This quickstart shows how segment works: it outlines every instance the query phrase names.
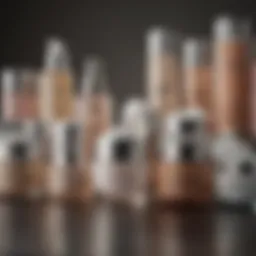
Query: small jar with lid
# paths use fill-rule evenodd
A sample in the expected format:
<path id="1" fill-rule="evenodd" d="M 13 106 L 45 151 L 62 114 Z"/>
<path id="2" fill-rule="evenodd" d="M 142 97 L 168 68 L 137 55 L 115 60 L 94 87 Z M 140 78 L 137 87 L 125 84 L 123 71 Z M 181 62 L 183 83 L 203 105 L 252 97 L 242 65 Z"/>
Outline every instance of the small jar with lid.
<path id="1" fill-rule="evenodd" d="M 157 195 L 157 202 L 165 204 L 190 205 L 194 206 L 201 205 L 209 205 L 212 200 L 212 190 L 213 186 L 212 171 L 210 157 L 210 142 L 206 125 L 205 113 L 197 109 L 189 109 L 180 111 L 166 118 L 163 127 L 160 137 L 161 153 L 160 164 L 158 172 Z"/>
<path id="2" fill-rule="evenodd" d="M 95 193 L 106 200 L 122 204 L 126 204 L 141 208 L 147 204 L 148 200 L 148 183 L 145 153 L 145 144 L 133 133 L 121 125 L 110 129 L 100 138 L 97 144 L 96 156 L 94 161 L 93 178 L 94 189 Z"/>

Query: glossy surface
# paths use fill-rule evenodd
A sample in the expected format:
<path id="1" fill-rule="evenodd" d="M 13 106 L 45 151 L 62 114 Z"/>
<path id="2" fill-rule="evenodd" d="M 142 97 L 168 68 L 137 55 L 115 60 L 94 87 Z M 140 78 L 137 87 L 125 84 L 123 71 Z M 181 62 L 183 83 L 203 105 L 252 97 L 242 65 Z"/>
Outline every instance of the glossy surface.
<path id="1" fill-rule="evenodd" d="M 256 217 L 246 212 L 236 212 L 220 210 L 216 211 L 205 210 L 199 211 L 177 211 L 171 210 L 163 212 L 157 211 L 137 212 L 125 207 L 101 204 L 93 207 L 71 205 L 63 207 L 51 204 L 46 205 L 21 202 L 5 203 L 1 202 L 0 207 L 0 255 L 7 255 L 75 255 L 116 256 L 122 255 L 133 256 L 160 256 L 170 255 L 181 256 L 206 255 L 213 256 L 230 255 L 235 256 L 239 255 L 244 256 L 255 255 L 256 245 Z"/>

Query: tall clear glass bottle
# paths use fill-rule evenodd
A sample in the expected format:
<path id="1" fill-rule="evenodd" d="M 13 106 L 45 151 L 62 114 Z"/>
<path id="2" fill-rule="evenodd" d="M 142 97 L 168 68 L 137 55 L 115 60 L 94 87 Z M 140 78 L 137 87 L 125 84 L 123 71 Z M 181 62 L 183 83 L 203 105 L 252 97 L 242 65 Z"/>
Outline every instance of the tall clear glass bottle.
<path id="1" fill-rule="evenodd" d="M 228 16 L 221 16 L 214 21 L 213 28 L 213 43 L 214 53 L 213 60 L 214 82 L 213 90 L 214 100 L 214 109 L 216 129 L 218 133 L 228 132 L 231 131 L 243 133 L 248 133 L 250 127 L 249 123 L 249 98 L 250 94 L 249 77 L 250 50 L 249 46 L 250 34 L 250 22 L 232 17 Z"/>
<path id="2" fill-rule="evenodd" d="M 2 100 L 1 99 L 2 107 L 2 119 L 9 122 L 13 121 L 34 120 L 38 119 L 39 115 L 38 90 L 38 75 L 36 71 L 31 69 L 4 69 L 2 72 L 2 86 L 1 90 Z"/>
<path id="3" fill-rule="evenodd" d="M 79 108 L 78 112 L 80 112 L 79 119 L 83 124 L 84 128 L 84 151 L 85 162 L 89 170 L 91 169 L 91 165 L 93 160 L 95 148 L 95 144 L 100 135 L 110 127 L 112 123 L 113 117 L 113 99 L 109 89 L 106 66 L 105 62 L 101 58 L 94 56 L 87 58 L 84 64 L 81 91 L 81 108 L 83 105 L 83 112 Z"/>
<path id="4" fill-rule="evenodd" d="M 211 88 L 211 70 L 209 44 L 205 39 L 190 38 L 185 40 L 183 45 L 182 56 L 183 80 L 185 96 L 186 104 L 188 108 L 193 108 L 197 109 L 199 108 L 205 111 L 210 125 L 212 122 L 212 110 L 211 95 L 212 97 Z"/>
<path id="5" fill-rule="evenodd" d="M 180 36 L 173 32 L 161 27 L 159 28 L 153 28 L 148 31 L 146 38 L 146 82 L 148 99 L 151 104 L 162 116 L 181 107 L 183 99 L 182 98 L 182 91 L 180 77 L 181 72 L 180 61 Z"/>
<path id="6" fill-rule="evenodd" d="M 15 121 L 15 112 L 16 98 L 15 96 L 19 82 L 17 70 L 8 68 L 5 69 L 1 71 L 1 117 L 3 121 Z"/>
<path id="7" fill-rule="evenodd" d="M 40 111 L 42 119 L 47 122 L 57 120 L 67 120 L 71 118 L 73 114 L 74 108 L 74 80 L 70 64 L 70 55 L 67 47 L 64 42 L 60 39 L 56 38 L 49 38 L 46 43 L 45 50 L 44 69 L 40 81 Z"/>

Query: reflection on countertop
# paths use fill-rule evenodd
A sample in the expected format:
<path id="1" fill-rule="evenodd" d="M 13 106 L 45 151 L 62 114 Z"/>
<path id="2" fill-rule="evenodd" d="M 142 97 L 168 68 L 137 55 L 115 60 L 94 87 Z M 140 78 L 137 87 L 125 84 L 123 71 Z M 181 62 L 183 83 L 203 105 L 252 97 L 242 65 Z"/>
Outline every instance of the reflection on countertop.
<path id="1" fill-rule="evenodd" d="M 255 255 L 256 247 L 256 217 L 248 213 L 242 213 L 219 210 L 189 211 L 181 211 L 175 210 L 163 211 L 157 210 L 139 211 L 124 206 L 102 203 L 89 206 L 69 205 L 63 205 L 55 203 L 3 202 L 0 205 L 0 255 L 35 255 L 60 256 L 65 255 L 82 256 L 165 256 L 169 255 L 180 256 L 198 256 L 202 255 L 213 256 L 234 256 L 238 255 L 245 256 Z"/>

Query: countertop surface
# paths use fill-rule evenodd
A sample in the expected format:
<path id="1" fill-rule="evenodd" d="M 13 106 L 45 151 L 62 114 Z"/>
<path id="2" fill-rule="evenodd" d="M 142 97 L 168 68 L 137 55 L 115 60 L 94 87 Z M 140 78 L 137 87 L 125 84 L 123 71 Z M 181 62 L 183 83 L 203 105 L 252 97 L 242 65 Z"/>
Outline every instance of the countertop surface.
<path id="1" fill-rule="evenodd" d="M 139 211 L 127 207 L 115 206 L 103 203 L 91 206 L 68 205 L 62 205 L 54 203 L 2 202 L 0 206 L 0 255 L 21 256 L 41 256 L 58 256 L 67 255 L 78 256 L 82 255 L 103 256 L 172 256 L 198 256 L 202 255 L 211 256 L 243 256 L 256 255 L 256 217 L 249 212 L 210 209 L 198 210 L 155 210 Z"/>

